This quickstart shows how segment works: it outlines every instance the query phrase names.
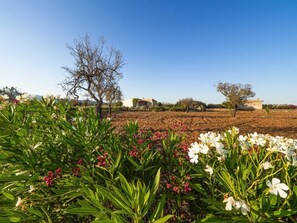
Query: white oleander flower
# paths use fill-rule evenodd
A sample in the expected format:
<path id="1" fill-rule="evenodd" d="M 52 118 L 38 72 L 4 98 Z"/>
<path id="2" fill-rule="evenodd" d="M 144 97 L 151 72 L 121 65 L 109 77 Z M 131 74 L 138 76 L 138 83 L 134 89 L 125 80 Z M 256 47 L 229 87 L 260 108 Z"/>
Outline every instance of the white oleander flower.
<path id="1" fill-rule="evenodd" d="M 30 185 L 30 188 L 28 192 L 30 193 L 34 191 L 35 189 L 33 185 Z"/>
<path id="2" fill-rule="evenodd" d="M 17 202 L 15 206 L 18 207 L 22 205 L 22 199 L 19 197 L 18 196 Z"/>
<path id="3" fill-rule="evenodd" d="M 213 168 L 211 166 L 207 165 L 206 166 L 205 172 L 208 172 L 211 176 L 213 173 Z"/>
<path id="4" fill-rule="evenodd" d="M 273 168 L 273 167 L 270 162 L 267 161 L 263 163 L 259 166 L 261 167 L 265 170 L 272 168 Z"/>
<path id="5" fill-rule="evenodd" d="M 277 178 L 273 178 L 271 183 L 269 179 L 268 181 L 267 179 L 266 184 L 269 188 L 270 186 L 269 192 L 272 194 L 277 196 L 279 194 L 280 197 L 285 198 L 287 197 L 287 193 L 285 191 L 289 190 L 289 188 L 286 184 L 282 183 L 279 182 L 281 181 Z"/>
<path id="6" fill-rule="evenodd" d="M 247 215 L 247 211 L 248 212 L 250 211 L 250 207 L 244 202 L 246 201 L 239 200 L 241 201 L 236 201 L 235 204 L 235 209 L 238 209 L 236 210 L 240 209 L 242 214 L 245 215 Z"/>
<path id="7" fill-rule="evenodd" d="M 232 206 L 234 206 L 235 202 L 234 198 L 232 197 L 227 197 L 229 198 L 225 198 L 223 201 L 225 204 L 226 202 L 225 210 L 232 210 Z"/>

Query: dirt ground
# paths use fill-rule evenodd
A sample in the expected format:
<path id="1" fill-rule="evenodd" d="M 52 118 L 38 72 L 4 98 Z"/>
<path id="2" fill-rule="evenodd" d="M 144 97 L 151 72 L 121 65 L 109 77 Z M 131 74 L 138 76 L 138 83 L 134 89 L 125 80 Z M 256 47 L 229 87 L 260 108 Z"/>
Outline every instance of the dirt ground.
<path id="1" fill-rule="evenodd" d="M 119 130 L 130 121 L 137 121 L 141 129 L 149 129 L 155 131 L 167 131 L 169 128 L 174 129 L 183 129 L 188 134 L 191 139 L 196 140 L 199 134 L 209 131 L 214 131 L 219 132 L 223 131 L 229 127 L 234 126 L 238 127 L 240 131 L 240 134 L 252 133 L 256 132 L 276 136 L 284 136 L 290 138 L 297 139 L 297 110 L 270 110 L 268 114 L 265 110 L 245 111 L 238 111 L 236 117 L 232 117 L 229 110 L 222 110 L 218 111 L 194 112 L 173 112 L 169 111 L 165 112 L 141 112 L 137 111 L 131 112 L 122 112 L 113 114 L 112 119 L 113 123 Z"/>

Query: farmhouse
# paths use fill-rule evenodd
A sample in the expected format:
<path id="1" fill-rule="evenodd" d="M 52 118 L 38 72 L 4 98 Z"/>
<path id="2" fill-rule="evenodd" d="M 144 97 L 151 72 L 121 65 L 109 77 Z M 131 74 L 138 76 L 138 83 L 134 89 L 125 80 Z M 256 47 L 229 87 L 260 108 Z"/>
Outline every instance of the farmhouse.
<path id="1" fill-rule="evenodd" d="M 245 104 L 244 106 L 240 106 L 240 109 L 249 110 L 255 110 L 253 109 L 257 110 L 262 109 L 263 103 L 263 101 L 259 99 L 250 99 L 252 100 L 248 100 Z"/>
<path id="2" fill-rule="evenodd" d="M 129 98 L 131 99 L 127 99 L 123 101 L 122 102 L 124 107 L 130 107 L 128 108 L 137 107 L 153 107 L 157 105 L 157 101 L 152 98 L 145 98 L 141 99 L 137 98 Z"/>

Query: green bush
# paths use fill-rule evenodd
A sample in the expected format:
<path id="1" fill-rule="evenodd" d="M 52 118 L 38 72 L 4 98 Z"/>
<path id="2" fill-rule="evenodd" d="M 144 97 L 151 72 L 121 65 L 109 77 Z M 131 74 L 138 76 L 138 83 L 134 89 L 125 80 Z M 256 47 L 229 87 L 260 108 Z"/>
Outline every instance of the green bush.
<path id="1" fill-rule="evenodd" d="M 8 103 L 2 100 L 0 114 L 0 222 L 146 222 L 182 222 L 296 222 L 297 187 L 295 186 L 297 174 L 296 167 L 296 140 L 252 134 L 240 137 L 236 128 L 226 131 L 223 135 L 216 133 L 201 134 L 198 142 L 190 145 L 186 144 L 185 126 L 178 122 L 175 129 L 167 132 L 154 132 L 141 130 L 137 123 L 128 123 L 121 134 L 117 132 L 109 120 L 99 120 L 93 108 L 72 107 L 70 103 L 53 97 L 47 97 L 40 101 L 36 100 L 32 101 L 24 100 L 20 103 Z"/>

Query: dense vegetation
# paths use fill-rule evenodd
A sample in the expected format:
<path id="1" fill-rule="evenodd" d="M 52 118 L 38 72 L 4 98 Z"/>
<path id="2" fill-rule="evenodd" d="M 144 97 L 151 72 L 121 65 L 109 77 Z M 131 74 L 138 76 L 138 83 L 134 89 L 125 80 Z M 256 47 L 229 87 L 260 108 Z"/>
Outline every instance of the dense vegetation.
<path id="1" fill-rule="evenodd" d="M 53 97 L 48 97 L 41 100 L 27 101 L 24 97 L 20 102 L 14 103 L 2 102 L 0 113 L 0 222 L 135 222 L 277 222 L 297 222 L 297 188 L 296 183 L 297 169 L 296 152 L 297 144 L 296 140 L 252 134 L 242 137 L 234 127 L 223 134 L 215 133 L 201 134 L 198 142 L 188 142 L 184 132 L 185 126 L 178 122 L 174 132 L 170 130 L 166 133 L 142 131 L 136 123 L 127 123 L 123 132 L 116 132 L 109 119 L 99 120 L 94 109 L 73 108 L 70 103 Z"/>

